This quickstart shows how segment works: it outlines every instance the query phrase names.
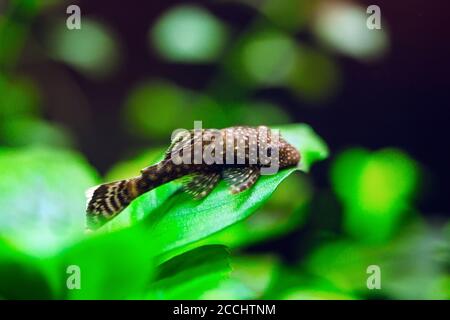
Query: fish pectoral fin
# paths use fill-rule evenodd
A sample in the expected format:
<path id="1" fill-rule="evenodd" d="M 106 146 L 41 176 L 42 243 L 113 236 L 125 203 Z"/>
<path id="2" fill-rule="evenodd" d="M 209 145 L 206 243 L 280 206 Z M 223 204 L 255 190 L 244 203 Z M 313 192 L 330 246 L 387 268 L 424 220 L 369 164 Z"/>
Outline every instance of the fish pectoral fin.
<path id="1" fill-rule="evenodd" d="M 260 169 L 256 167 L 244 167 L 242 168 L 228 168 L 223 170 L 223 176 L 225 181 L 229 184 L 231 193 L 235 194 L 244 191 L 248 189 L 254 185 L 258 179 L 260 175 Z"/>
<path id="2" fill-rule="evenodd" d="M 199 173 L 192 175 L 187 178 L 183 179 L 182 184 L 183 182 L 183 190 L 194 197 L 194 199 L 201 199 L 207 196 L 213 189 L 217 185 L 220 180 L 221 175 L 217 172 L 209 172 L 207 173 Z"/>

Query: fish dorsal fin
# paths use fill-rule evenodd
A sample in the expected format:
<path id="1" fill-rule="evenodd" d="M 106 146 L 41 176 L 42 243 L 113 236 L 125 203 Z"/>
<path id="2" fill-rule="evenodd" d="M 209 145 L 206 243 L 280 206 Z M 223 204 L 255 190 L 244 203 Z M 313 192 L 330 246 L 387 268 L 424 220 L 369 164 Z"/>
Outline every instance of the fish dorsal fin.
<path id="1" fill-rule="evenodd" d="M 248 189 L 254 185 L 258 179 L 260 175 L 260 169 L 256 167 L 241 167 L 237 168 L 228 168 L 223 170 L 223 174 L 224 180 L 228 183 L 230 187 L 230 191 L 234 194 L 241 192 Z"/>
<path id="2" fill-rule="evenodd" d="M 207 196 L 213 189 L 218 183 L 221 177 L 219 172 L 207 172 L 203 173 L 199 173 L 192 175 L 187 178 L 183 179 L 183 190 L 194 197 L 194 199 L 201 199 Z"/>

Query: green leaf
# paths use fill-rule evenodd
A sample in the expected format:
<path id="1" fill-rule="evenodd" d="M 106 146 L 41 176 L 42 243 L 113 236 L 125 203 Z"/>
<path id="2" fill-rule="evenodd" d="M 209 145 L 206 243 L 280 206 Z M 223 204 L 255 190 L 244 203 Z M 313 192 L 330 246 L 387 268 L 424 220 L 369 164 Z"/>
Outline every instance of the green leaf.
<path id="1" fill-rule="evenodd" d="M 18 251 L 4 240 L 0 238 L 0 300 L 5 299 L 48 299 L 53 298 L 51 286 L 47 280 L 44 263 L 35 258 Z"/>
<path id="2" fill-rule="evenodd" d="M 148 233 L 141 228 L 135 227 L 108 234 L 97 235 L 79 243 L 61 253 L 57 258 L 61 283 L 65 284 L 70 275 L 67 271 L 68 266 L 78 266 L 80 273 L 80 289 L 66 290 L 65 298 L 74 299 L 142 299 L 154 272 L 153 247 L 148 245 L 151 239 Z"/>
<path id="3" fill-rule="evenodd" d="M 280 267 L 280 263 L 275 257 L 267 255 L 261 255 L 257 256 L 241 256 L 233 257 L 231 263 L 232 271 L 229 277 L 225 279 L 214 289 L 205 291 L 200 298 L 204 299 L 236 300 L 253 299 L 261 299 L 265 292 L 271 285 L 273 278 L 278 274 Z"/>
<path id="4" fill-rule="evenodd" d="M 76 239 L 83 235 L 85 202 L 84 191 L 90 186 L 96 183 L 95 174 L 85 160 L 71 152 L 37 148 L 27 148 L 25 149 L 0 149 L 0 234 L 19 248 L 34 255 L 48 255 L 62 248 Z"/>
<path id="5" fill-rule="evenodd" d="M 219 283 L 228 276 L 231 271 L 229 260 L 229 254 L 226 247 L 218 245 L 200 247 L 175 257 L 159 266 L 155 282 L 152 283 L 147 298 L 156 299 L 200 299 L 204 293 L 218 286 Z"/>
<path id="6" fill-rule="evenodd" d="M 262 243 L 263 241 L 284 235 L 297 228 L 304 222 L 308 212 L 308 205 L 312 196 L 312 188 L 308 179 L 305 175 L 290 175 L 274 192 L 267 202 L 251 216 L 203 239 L 188 245 L 191 247 L 197 247 L 201 245 L 221 243 L 230 248 L 241 248 L 256 243 Z"/>
<path id="7" fill-rule="evenodd" d="M 186 245 L 206 237 L 248 217 L 266 202 L 281 182 L 293 172 L 299 169 L 307 171 L 314 162 L 325 158 L 328 153 L 326 146 L 310 127 L 304 124 L 299 124 L 280 127 L 282 136 L 299 149 L 303 157 L 299 167 L 279 171 L 276 175 L 262 176 L 253 188 L 245 192 L 232 196 L 223 180 L 208 197 L 200 201 L 193 200 L 190 196 L 181 192 L 175 192 L 162 204 L 151 201 L 158 189 L 152 191 L 142 196 L 136 200 L 131 208 L 132 212 L 139 209 L 140 213 L 130 213 L 139 216 L 143 211 L 146 216 L 146 222 L 154 239 L 153 244 L 162 250 L 161 253 L 166 253 L 171 250 L 178 249 Z M 173 188 L 165 192 L 173 192 Z"/>

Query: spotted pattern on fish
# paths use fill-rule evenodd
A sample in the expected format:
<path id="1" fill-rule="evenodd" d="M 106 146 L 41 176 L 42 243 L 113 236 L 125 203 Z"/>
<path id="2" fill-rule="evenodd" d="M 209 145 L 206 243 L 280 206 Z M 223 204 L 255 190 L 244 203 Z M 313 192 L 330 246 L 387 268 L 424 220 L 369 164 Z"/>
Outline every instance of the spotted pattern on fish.
<path id="1" fill-rule="evenodd" d="M 298 150 L 265 126 L 253 127 L 238 126 L 222 129 L 208 129 L 185 131 L 174 136 L 171 144 L 161 162 L 141 170 L 141 175 L 134 178 L 114 182 L 101 185 L 88 190 L 87 223 L 87 228 L 93 230 L 98 228 L 113 218 L 128 206 L 138 196 L 168 182 L 183 178 L 184 182 L 183 189 L 197 199 L 201 199 L 207 196 L 222 179 L 226 181 L 230 188 L 231 193 L 235 194 L 251 188 L 257 181 L 261 174 L 261 168 L 270 166 L 272 161 L 276 161 L 280 169 L 297 165 L 300 160 L 300 154 Z M 267 155 L 257 152 L 265 147 L 267 151 Z M 179 162 L 181 158 L 185 160 L 189 159 L 191 163 Z M 278 158 L 273 152 L 275 146 L 278 151 Z"/>

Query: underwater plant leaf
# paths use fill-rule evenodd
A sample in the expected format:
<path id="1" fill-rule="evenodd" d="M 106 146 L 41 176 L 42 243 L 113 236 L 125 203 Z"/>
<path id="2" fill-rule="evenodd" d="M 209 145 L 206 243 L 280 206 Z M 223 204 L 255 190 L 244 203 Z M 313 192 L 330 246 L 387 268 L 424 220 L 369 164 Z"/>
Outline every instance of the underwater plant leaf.
<path id="1" fill-rule="evenodd" d="M 150 286 L 149 292 L 147 298 L 154 299 L 199 299 L 204 293 L 218 286 L 220 282 L 227 278 L 231 271 L 229 257 L 229 253 L 225 246 L 217 245 L 211 245 L 207 246 L 202 246 L 177 256 L 165 262 L 158 267 L 154 282 Z"/>
<path id="2" fill-rule="evenodd" d="M 232 271 L 229 277 L 223 280 L 214 288 L 210 290 L 206 290 L 201 297 L 203 299 L 236 300 L 261 299 L 266 291 L 269 289 L 273 280 L 278 274 L 280 267 L 280 261 L 275 257 L 271 255 L 248 255 L 243 256 L 233 256 L 231 260 L 231 265 Z"/>
<path id="3" fill-rule="evenodd" d="M 33 299 L 50 299 L 54 297 L 51 283 L 49 281 L 45 262 L 19 251 L 4 240 L 0 238 L 0 300 Z"/>
<path id="4" fill-rule="evenodd" d="M 131 210 L 140 210 L 146 213 L 146 217 L 143 222 L 149 227 L 149 231 L 153 237 L 153 245 L 166 253 L 171 250 L 179 248 L 206 237 L 248 217 L 266 202 L 280 183 L 292 173 L 297 170 L 307 171 L 314 162 L 324 159 L 328 153 L 326 145 L 314 132 L 310 127 L 304 124 L 297 124 L 280 127 L 282 136 L 301 151 L 303 159 L 298 167 L 281 170 L 276 174 L 262 176 L 253 188 L 235 195 L 231 195 L 225 182 L 221 181 L 208 197 L 200 201 L 194 200 L 188 195 L 178 190 L 161 205 L 155 208 L 154 203 L 151 199 L 153 190 L 136 200 Z"/>
<path id="5" fill-rule="evenodd" d="M 206 237 L 181 248 L 181 253 L 188 248 L 195 248 L 203 245 L 222 244 L 231 249 L 246 247 L 256 243 L 261 243 L 285 235 L 298 228 L 304 223 L 309 212 L 308 210 L 312 195 L 312 188 L 311 183 L 306 175 L 293 174 L 287 177 L 279 187 L 274 192 L 266 203 L 252 215 L 245 219 Z M 169 256 L 176 254 L 176 249 L 168 253 Z"/>
<path id="6" fill-rule="evenodd" d="M 63 284 L 68 283 L 64 295 L 64 299 L 142 299 L 146 291 L 148 284 L 152 279 L 154 272 L 155 264 L 153 258 L 154 247 L 147 245 L 151 240 L 148 233 L 140 228 L 133 227 L 110 233 L 95 235 L 80 242 L 65 250 L 56 257 L 60 273 L 60 279 Z M 76 270 L 67 269 L 71 266 L 75 266 Z M 69 285 L 74 286 L 69 289 Z M 77 279 L 79 275 L 79 283 Z"/>
<path id="7" fill-rule="evenodd" d="M 95 172 L 83 158 L 73 152 L 36 147 L 32 148 L 12 149 L 4 148 L 0 150 L 0 235 L 25 252 L 35 256 L 50 255 L 64 247 L 82 236 L 84 231 L 85 191 L 88 187 L 96 184 L 97 180 Z"/>

